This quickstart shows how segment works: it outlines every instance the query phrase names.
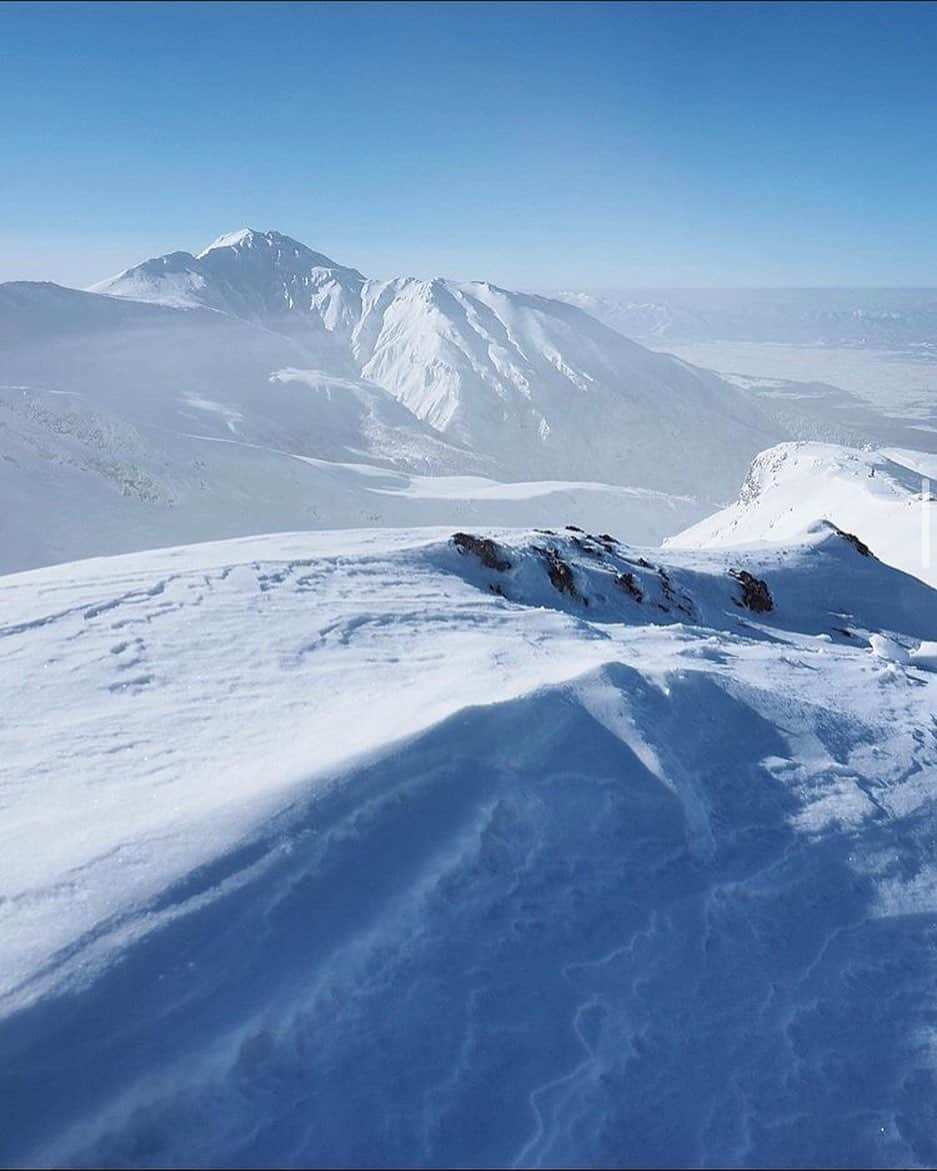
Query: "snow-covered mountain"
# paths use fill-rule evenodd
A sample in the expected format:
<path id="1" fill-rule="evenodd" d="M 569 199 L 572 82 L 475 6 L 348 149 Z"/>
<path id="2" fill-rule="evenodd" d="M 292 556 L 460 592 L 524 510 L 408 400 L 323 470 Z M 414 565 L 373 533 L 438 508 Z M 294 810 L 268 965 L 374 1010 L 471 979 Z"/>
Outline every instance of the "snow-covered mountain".
<path id="1" fill-rule="evenodd" d="M 856 534 L 881 558 L 937 587 L 937 456 L 899 450 L 873 451 L 816 443 L 785 443 L 762 453 L 755 459 L 736 503 L 667 540 L 669 547 L 689 549 L 748 545 L 757 542 L 787 543 L 814 523 L 825 520 Z"/>
<path id="2" fill-rule="evenodd" d="M 0 285 L 0 573 L 88 556 L 268 531 L 422 523 L 549 524 L 558 513 L 571 524 L 625 525 L 635 540 L 654 542 L 710 511 L 705 501 L 626 484 L 563 480 L 558 474 L 533 482 L 440 433 L 372 381 L 325 373 L 311 365 L 308 342 L 217 311 L 174 308 L 38 284 Z"/>
<path id="3" fill-rule="evenodd" d="M 374 281 L 278 233 L 243 231 L 221 237 L 199 255 L 178 252 L 139 265 L 87 291 L 16 281 L 0 286 L 0 487 L 7 505 L 0 517 L 0 572 L 74 558 L 267 531 L 383 524 L 549 524 L 559 512 L 567 523 L 624 529 L 634 541 L 657 543 L 732 498 L 754 453 L 789 433 L 768 421 L 751 393 L 677 360 L 645 350 L 571 306 L 478 283 L 415 280 Z"/>
<path id="4" fill-rule="evenodd" d="M 296 332 L 325 365 L 346 364 L 345 345 L 351 330 L 361 317 L 361 293 L 366 280 L 360 272 L 340 265 L 279 232 L 260 232 L 244 229 L 223 235 L 197 255 L 179 251 L 148 260 L 91 287 L 89 291 L 156 303 L 175 308 L 207 308 L 233 317 L 266 325 L 288 334 Z M 348 365 L 338 373 L 351 373 Z"/>
<path id="5" fill-rule="evenodd" d="M 704 479 L 714 500 L 734 492 L 750 456 L 781 436 L 747 396 L 715 376 L 636 345 L 573 306 L 543 297 L 509 292 L 486 283 L 407 278 L 373 281 L 278 233 L 245 229 L 222 237 L 198 256 L 180 252 L 148 261 L 93 287 L 95 292 L 176 306 L 204 306 L 302 339 L 314 362 L 338 374 L 354 373 L 385 388 L 415 414 L 441 432 L 508 467 L 513 477 L 589 479 L 632 484 L 680 494 L 695 492 Z"/>
<path id="6" fill-rule="evenodd" d="M 0 921 L 0 1162 L 7 1166 L 628 1165 L 934 1165 L 934 1064 L 937 763 L 937 594 L 826 528 L 787 548 L 701 552 L 632 550 L 605 533 L 435 530 L 268 536 L 66 565 L 0 578 Z"/>
<path id="7" fill-rule="evenodd" d="M 937 596 L 915 560 L 929 457 L 801 443 L 773 447 L 755 460 L 738 503 L 659 549 L 634 547 L 698 521 L 774 431 L 747 390 L 630 342 L 575 307 L 478 283 L 370 280 L 276 233 L 239 232 L 196 255 L 173 253 L 85 292 L 32 284 L 0 285 L 0 571 L 163 543 L 172 547 L 0 576 L 0 877 L 0 1161 L 6 1165 L 548 1165 L 927 1164 L 937 1159 L 930 1113 L 937 1072 L 926 1041 L 935 1005 L 937 694 Z"/>
<path id="8" fill-rule="evenodd" d="M 244 229 L 221 236 L 196 256 L 180 251 L 152 259 L 92 286 L 89 290 L 180 307 L 207 307 L 239 317 L 266 318 L 320 306 L 331 281 L 341 289 L 361 289 L 365 278 L 354 269 L 347 268 L 277 232 L 260 233 Z"/>

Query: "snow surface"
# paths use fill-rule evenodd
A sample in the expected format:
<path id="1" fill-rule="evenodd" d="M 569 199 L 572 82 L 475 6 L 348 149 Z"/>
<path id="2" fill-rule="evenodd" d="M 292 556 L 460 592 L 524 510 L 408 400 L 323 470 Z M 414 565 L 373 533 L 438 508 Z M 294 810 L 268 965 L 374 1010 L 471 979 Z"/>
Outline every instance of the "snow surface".
<path id="1" fill-rule="evenodd" d="M 784 549 L 643 552 L 579 532 L 486 531 L 489 567 L 448 529 L 276 535 L 85 561 L 0 578 L 0 786 L 1 1162 L 11 1164 L 139 1165 L 932 1165 L 937 1159 L 935 771 L 937 767 L 937 674 L 870 654 L 878 636 L 909 650 L 937 642 L 935 593 L 825 528 Z M 764 581 L 775 608 L 758 614 L 743 606 L 743 570 Z"/>
<path id="2" fill-rule="evenodd" d="M 860 445 L 865 442 L 937 451 L 937 342 L 895 350 L 881 350 L 870 347 L 800 346 L 774 344 L 707 342 L 695 343 L 666 341 L 666 349 L 689 362 L 714 370 L 736 385 L 752 387 L 763 409 L 781 424 L 797 428 L 797 438 L 811 438 Z"/>
<path id="3" fill-rule="evenodd" d="M 932 488 L 929 478 L 937 469 L 937 458 L 916 452 L 859 450 L 817 443 L 790 443 L 777 446 L 757 456 L 736 503 L 667 540 L 673 548 L 702 548 L 744 545 L 762 541 L 786 543 L 817 521 L 827 520 L 856 535 L 882 559 L 937 586 L 937 483 Z"/>

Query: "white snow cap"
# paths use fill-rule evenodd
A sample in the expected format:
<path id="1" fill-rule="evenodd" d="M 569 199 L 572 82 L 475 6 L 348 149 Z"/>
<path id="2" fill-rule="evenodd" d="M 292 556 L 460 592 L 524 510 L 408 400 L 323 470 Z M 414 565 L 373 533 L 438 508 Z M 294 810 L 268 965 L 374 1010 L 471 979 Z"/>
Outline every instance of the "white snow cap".
<path id="1" fill-rule="evenodd" d="M 299 251 L 304 253 L 312 251 L 307 246 L 292 238 L 274 230 L 262 231 L 246 227 L 224 234 L 215 239 L 210 245 L 196 256 L 200 260 L 214 251 L 227 248 L 238 249 L 260 246 L 275 246 Z"/>
<path id="2" fill-rule="evenodd" d="M 198 254 L 199 259 L 216 249 L 228 247 L 235 247 L 243 243 L 251 245 L 255 237 L 262 234 L 252 229 L 245 227 L 238 230 L 219 236 L 206 248 Z"/>
<path id="3" fill-rule="evenodd" d="M 232 232 L 222 234 L 194 258 L 198 260 L 209 258 L 214 253 L 227 250 L 237 256 L 251 250 L 268 250 L 275 263 L 284 255 L 291 255 L 311 268 L 345 269 L 328 256 L 315 251 L 296 239 L 274 230 L 261 231 L 245 227 Z"/>

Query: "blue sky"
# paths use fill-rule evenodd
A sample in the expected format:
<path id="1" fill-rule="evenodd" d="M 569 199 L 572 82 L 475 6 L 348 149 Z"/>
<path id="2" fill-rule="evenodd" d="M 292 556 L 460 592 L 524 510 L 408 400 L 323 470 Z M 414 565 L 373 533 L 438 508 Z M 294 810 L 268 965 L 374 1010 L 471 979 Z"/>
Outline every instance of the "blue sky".
<path id="1" fill-rule="evenodd" d="M 508 286 L 937 284 L 937 5 L 933 4 L 90 4 L 0 4 L 0 279 L 49 279 L 83 285 L 144 257 L 177 248 L 197 250 L 221 232 L 244 226 L 279 229 L 372 275 L 483 277 Z"/>

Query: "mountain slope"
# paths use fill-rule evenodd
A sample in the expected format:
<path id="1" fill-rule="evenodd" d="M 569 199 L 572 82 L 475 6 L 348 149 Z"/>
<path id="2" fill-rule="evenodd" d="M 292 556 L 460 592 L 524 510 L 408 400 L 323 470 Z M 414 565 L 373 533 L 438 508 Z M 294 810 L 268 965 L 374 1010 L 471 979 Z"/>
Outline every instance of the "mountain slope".
<path id="1" fill-rule="evenodd" d="M 435 523 L 548 523 L 561 504 L 564 521 L 625 529 L 633 540 L 655 542 L 705 515 L 732 496 L 752 455 L 780 436 L 746 392 L 677 360 L 645 351 L 571 306 L 478 283 L 370 279 L 280 234 L 246 230 L 221 237 L 200 254 L 176 253 L 138 265 L 88 292 L 17 282 L 0 286 L 0 485 L 10 506 L 0 520 L 0 571 L 62 560 L 255 532 L 352 525 Z"/>
<path id="2" fill-rule="evenodd" d="M 935 593 L 827 531 L 788 549 L 701 553 L 628 549 L 607 535 L 439 531 L 272 536 L 81 563 L 0 579 L 0 653 L 16 668 L 0 675 L 0 780 L 6 811 L 0 829 L 0 1087 L 5 1105 L 0 1154 L 6 1165 L 770 1165 L 932 1165 L 937 1157 L 932 1111 L 937 1073 L 929 1038 L 937 977 L 937 871 L 934 864 L 937 674 L 879 657 L 884 638 L 908 650 L 937 637 Z M 765 585 L 768 610 L 742 573 Z M 68 712 L 49 735 L 49 711 Z"/>
<path id="3" fill-rule="evenodd" d="M 667 540 L 673 548 L 729 547 L 761 542 L 788 543 L 816 521 L 827 520 L 857 535 L 883 560 L 937 586 L 937 497 L 930 489 L 929 476 L 937 474 L 937 458 L 918 453 L 899 451 L 878 452 L 814 443 L 781 444 L 757 456 L 736 503 Z"/>
<path id="4" fill-rule="evenodd" d="M 710 499 L 716 500 L 739 480 L 739 451 L 749 451 L 774 432 L 748 397 L 714 376 L 633 344 L 579 311 L 544 298 L 511 293 L 482 282 L 459 284 L 439 280 L 431 282 L 405 281 L 365 289 L 366 315 L 353 339 L 363 375 L 387 388 L 418 416 L 503 464 L 513 459 L 531 475 L 558 474 L 628 482 L 678 493 L 696 493 L 703 483 Z"/>
<path id="5" fill-rule="evenodd" d="M 681 494 L 697 492 L 703 482 L 712 501 L 722 501 L 734 491 L 752 454 L 782 436 L 744 393 L 711 374 L 642 348 L 574 307 L 548 298 L 508 292 L 483 282 L 422 281 L 411 278 L 375 282 L 278 233 L 244 230 L 222 238 L 198 257 L 177 253 L 144 263 L 94 287 L 95 291 L 170 305 L 202 306 L 257 322 L 303 341 L 317 362 L 337 374 L 355 373 L 380 385 L 436 429 L 507 467 L 514 478 L 601 479 Z"/>
<path id="6" fill-rule="evenodd" d="M 704 514 L 705 505 L 645 489 L 551 479 L 503 486 L 497 482 L 498 465 L 439 434 L 376 384 L 307 368 L 308 351 L 303 342 L 221 313 L 199 309 L 182 310 L 24 282 L 0 286 L 0 491 L 5 506 L 0 515 L 0 573 L 87 556 L 267 531 L 431 523 L 547 523 L 559 512 L 569 523 L 625 524 L 636 540 L 653 542 Z"/>

